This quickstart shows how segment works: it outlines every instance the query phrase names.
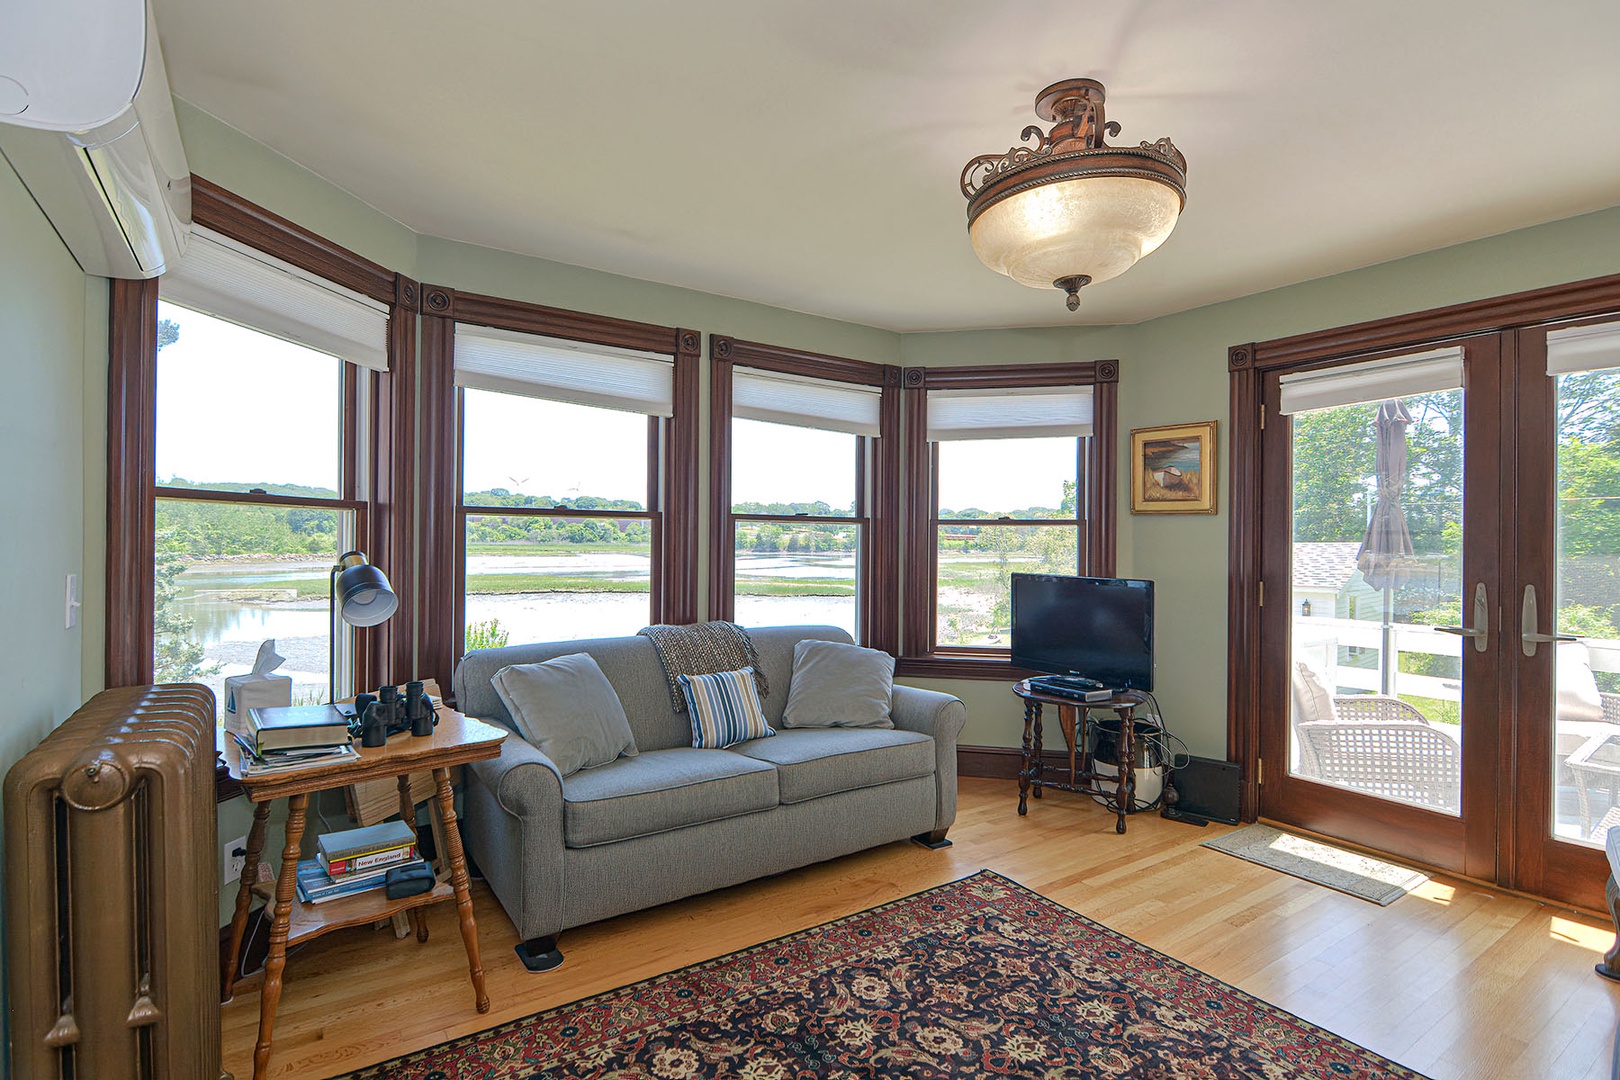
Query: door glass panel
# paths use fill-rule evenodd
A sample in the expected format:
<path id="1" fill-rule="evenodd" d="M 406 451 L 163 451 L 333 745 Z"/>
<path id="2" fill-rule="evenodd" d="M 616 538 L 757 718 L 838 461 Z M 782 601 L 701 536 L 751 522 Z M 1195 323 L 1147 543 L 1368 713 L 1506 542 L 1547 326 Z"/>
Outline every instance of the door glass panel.
<path id="1" fill-rule="evenodd" d="M 1462 717 L 1462 638 L 1433 628 L 1462 626 L 1463 391 L 1447 390 L 1375 403 L 1338 406 L 1293 414 L 1292 508 L 1291 681 L 1290 773 L 1295 776 L 1456 816 L 1460 809 Z"/>
<path id="2" fill-rule="evenodd" d="M 1620 658 L 1620 448 L 1620 371 L 1612 369 L 1557 375 L 1556 570 L 1556 632 L 1579 636 L 1580 641 L 1537 646 L 1557 649 L 1552 667 L 1556 681 L 1553 699 L 1553 834 L 1560 839 L 1601 847 L 1609 830 L 1620 818 Z M 1538 630 L 1546 631 L 1553 619 L 1543 612 Z"/>

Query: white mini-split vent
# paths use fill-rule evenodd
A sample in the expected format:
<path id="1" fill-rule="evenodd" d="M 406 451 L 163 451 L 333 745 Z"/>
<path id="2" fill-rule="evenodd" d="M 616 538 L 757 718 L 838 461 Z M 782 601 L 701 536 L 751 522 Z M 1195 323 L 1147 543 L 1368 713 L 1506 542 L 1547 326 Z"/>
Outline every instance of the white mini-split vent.
<path id="1" fill-rule="evenodd" d="M 1281 376 L 1279 412 L 1284 415 L 1350 405 L 1362 404 L 1462 388 L 1463 384 L 1463 352 L 1459 346 Z"/>

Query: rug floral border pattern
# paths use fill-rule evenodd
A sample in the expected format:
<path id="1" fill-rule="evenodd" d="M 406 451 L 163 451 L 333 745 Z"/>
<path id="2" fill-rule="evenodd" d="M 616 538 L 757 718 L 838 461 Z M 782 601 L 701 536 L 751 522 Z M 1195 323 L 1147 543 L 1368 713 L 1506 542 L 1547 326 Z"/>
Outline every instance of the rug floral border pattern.
<path id="1" fill-rule="evenodd" d="M 350 1080 L 562 1080 L 725 1078 L 764 1080 L 878 1076 L 934 1077 L 1008 1075 L 1070 1080 L 1092 1077 L 1392 1078 L 1422 1080 L 1422 1076 L 987 871 L 805 931 L 512 1022 L 352 1074 Z M 931 994 L 928 1010 L 906 1009 L 904 999 L 910 987 Z M 935 971 L 959 974 L 972 983 L 971 995 Z"/>

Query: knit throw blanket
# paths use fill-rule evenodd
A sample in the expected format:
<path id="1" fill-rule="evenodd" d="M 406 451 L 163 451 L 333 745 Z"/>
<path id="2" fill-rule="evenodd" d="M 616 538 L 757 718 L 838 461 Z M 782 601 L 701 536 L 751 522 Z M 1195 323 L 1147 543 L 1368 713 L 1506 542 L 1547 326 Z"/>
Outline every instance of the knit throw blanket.
<path id="1" fill-rule="evenodd" d="M 737 624 L 721 621 L 715 621 L 689 625 L 654 625 L 643 628 L 637 634 L 649 637 L 655 647 L 665 671 L 673 709 L 678 714 L 686 713 L 687 706 L 678 681 L 679 675 L 699 675 L 740 670 L 745 667 L 752 667 L 757 689 L 762 699 L 770 692 L 756 650 L 746 631 Z"/>

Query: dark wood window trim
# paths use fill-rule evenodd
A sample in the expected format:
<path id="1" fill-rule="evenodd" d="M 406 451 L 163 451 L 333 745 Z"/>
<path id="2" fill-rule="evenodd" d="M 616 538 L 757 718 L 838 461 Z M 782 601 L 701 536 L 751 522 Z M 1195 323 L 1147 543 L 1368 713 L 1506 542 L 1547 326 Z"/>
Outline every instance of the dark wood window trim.
<path id="1" fill-rule="evenodd" d="M 1230 378 L 1230 460 L 1228 668 L 1228 758 L 1241 764 L 1243 780 L 1241 810 L 1244 820 L 1254 820 L 1259 810 L 1257 763 L 1260 755 L 1261 583 L 1262 397 L 1266 372 L 1325 364 L 1354 357 L 1442 344 L 1470 335 L 1527 328 L 1561 320 L 1600 316 L 1620 310 L 1620 275 L 1611 275 L 1261 342 L 1232 345 L 1227 352 Z"/>
<path id="2" fill-rule="evenodd" d="M 637 322 L 429 285 L 422 288 L 420 498 L 424 619 L 420 639 L 423 672 L 448 689 L 455 664 L 465 650 L 462 636 L 465 574 L 460 479 L 459 396 L 454 381 L 454 328 L 458 322 L 667 355 L 673 360 L 673 414 L 659 439 L 656 420 L 649 423 L 649 463 L 662 459 L 662 469 L 654 469 L 657 504 L 648 514 L 627 515 L 654 518 L 653 621 L 695 622 L 697 607 L 697 503 L 699 363 L 701 335 L 697 331 Z M 544 511 L 548 516 L 612 517 L 616 514 L 600 511 Z"/>
<path id="3" fill-rule="evenodd" d="M 906 423 L 907 537 L 905 556 L 905 590 L 908 600 L 902 622 L 903 653 L 897 664 L 897 674 L 918 677 L 1012 680 L 1030 674 L 1012 666 L 1006 650 L 977 650 L 936 647 L 935 452 L 927 437 L 927 391 L 935 389 L 993 389 L 1042 386 L 1093 386 L 1093 435 L 1085 440 L 1082 505 L 1088 574 L 1112 576 L 1116 558 L 1117 468 L 1117 405 L 1118 361 L 1106 360 L 1084 363 L 907 368 L 903 372 Z"/>
<path id="4" fill-rule="evenodd" d="M 344 508 L 357 508 L 357 539 L 392 579 L 414 565 L 410 499 L 413 463 L 400 452 L 410 446 L 414 425 L 413 410 L 416 283 L 200 177 L 193 176 L 194 222 L 389 306 L 389 373 L 375 373 L 369 381 L 372 412 L 369 488 L 360 499 L 360 478 L 353 467 L 359 456 L 359 379 L 352 365 L 346 366 L 344 381 Z M 153 539 L 156 487 L 156 341 L 158 280 L 112 282 L 109 344 L 107 587 L 105 680 L 107 687 L 149 683 L 153 676 L 154 560 Z M 361 686 L 411 667 L 414 607 L 403 603 L 400 615 L 378 628 L 356 631 L 356 673 Z M 226 495 L 226 501 L 273 501 L 273 497 Z"/>
<path id="5" fill-rule="evenodd" d="M 731 493 L 731 416 L 734 367 L 738 366 L 881 388 L 879 437 L 859 451 L 857 467 L 862 470 L 869 459 L 874 470 L 869 482 L 858 474 L 855 517 L 812 519 L 864 525 L 866 532 L 860 572 L 861 639 L 867 646 L 892 653 L 898 652 L 899 618 L 898 596 L 901 453 L 901 371 L 899 367 L 713 335 L 711 339 L 710 456 L 710 528 L 708 618 L 730 620 L 734 612 L 734 578 L 733 531 L 738 518 L 765 519 L 757 515 L 733 515 Z"/>

